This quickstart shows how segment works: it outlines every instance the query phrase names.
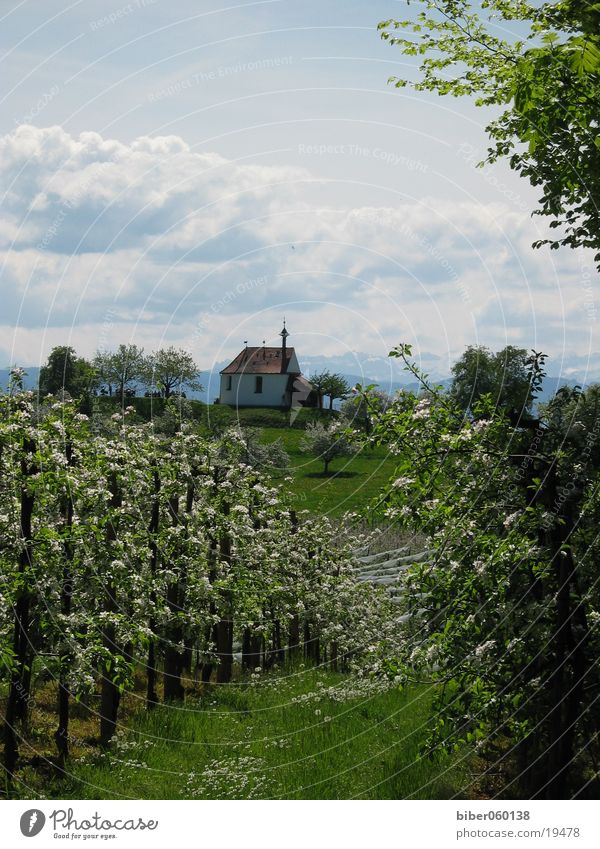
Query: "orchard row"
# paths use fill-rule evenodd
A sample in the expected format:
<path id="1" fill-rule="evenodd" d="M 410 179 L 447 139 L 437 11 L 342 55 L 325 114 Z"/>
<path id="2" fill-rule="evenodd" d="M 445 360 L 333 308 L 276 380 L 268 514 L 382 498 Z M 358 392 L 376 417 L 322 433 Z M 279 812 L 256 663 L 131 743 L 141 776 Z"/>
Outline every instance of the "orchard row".
<path id="1" fill-rule="evenodd" d="M 98 433 L 73 402 L 50 402 L 40 408 L 31 393 L 18 392 L 0 397 L 0 640 L 1 674 L 8 689 L 4 729 L 5 766 L 10 777 L 17 766 L 22 730 L 34 692 L 37 668 L 49 669 L 57 684 L 56 735 L 59 763 L 68 758 L 69 714 L 73 698 L 97 699 L 100 744 L 107 745 L 115 732 L 122 693 L 133 685 L 135 671 L 144 670 L 148 709 L 160 700 L 182 701 L 192 668 L 203 682 L 229 683 L 236 660 L 246 669 L 280 664 L 302 653 L 314 662 L 346 668 L 382 638 L 392 619 L 385 594 L 355 579 L 352 553 L 363 540 L 341 530 L 326 518 L 310 518 L 289 509 L 283 491 L 275 488 L 247 463 L 243 435 L 233 430 L 215 440 L 182 431 L 169 438 L 154 433 L 151 425 L 129 425 L 127 412 L 115 415 L 109 432 Z"/>

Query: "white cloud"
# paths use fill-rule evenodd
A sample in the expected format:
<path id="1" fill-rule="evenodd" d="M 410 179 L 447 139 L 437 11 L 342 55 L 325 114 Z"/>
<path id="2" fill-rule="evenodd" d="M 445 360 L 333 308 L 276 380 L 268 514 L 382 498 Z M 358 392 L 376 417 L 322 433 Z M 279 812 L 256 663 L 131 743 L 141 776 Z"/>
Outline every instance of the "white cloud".
<path id="1" fill-rule="evenodd" d="M 446 359 L 474 341 L 497 347 L 510 342 L 549 349 L 559 360 L 568 349 L 584 363 L 595 320 L 589 270 L 593 265 L 584 253 L 531 251 L 531 242 L 542 234 L 543 222 L 501 204 L 453 203 L 427 198 L 390 207 L 337 208 L 335 189 L 325 181 L 317 186 L 308 169 L 227 160 L 215 152 L 194 150 L 179 136 L 141 137 L 127 144 L 88 131 L 75 137 L 56 126 L 45 129 L 23 126 L 0 138 L 0 189 L 6 198 L 0 233 L 5 358 L 32 364 L 66 338 L 87 356 L 98 346 L 133 339 L 151 348 L 165 340 L 190 346 L 202 365 L 235 353 L 244 337 L 254 340 L 278 331 L 282 313 L 287 313 L 298 343 L 312 347 L 306 354 L 364 350 L 380 355 L 403 339 Z"/>

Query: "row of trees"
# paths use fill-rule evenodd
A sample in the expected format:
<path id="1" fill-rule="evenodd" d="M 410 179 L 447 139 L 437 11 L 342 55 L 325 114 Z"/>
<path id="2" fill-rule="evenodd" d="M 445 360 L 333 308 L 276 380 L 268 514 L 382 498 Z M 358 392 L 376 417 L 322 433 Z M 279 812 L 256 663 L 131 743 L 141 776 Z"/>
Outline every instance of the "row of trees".
<path id="1" fill-rule="evenodd" d="M 116 351 L 98 351 L 91 361 L 77 355 L 71 346 L 58 346 L 53 348 L 46 363 L 40 370 L 39 389 L 42 395 L 55 394 L 65 391 L 75 398 L 98 393 L 116 397 L 122 400 L 136 394 L 136 388 L 141 385 L 165 398 L 182 393 L 186 390 L 202 391 L 202 387 L 198 379 L 199 370 L 191 355 L 183 349 L 177 349 L 172 346 L 146 355 L 144 349 L 134 344 L 127 345 L 121 344 Z M 337 400 L 347 398 L 351 391 L 350 385 L 342 375 L 324 370 L 312 376 L 310 381 L 318 397 L 318 408 L 323 409 L 325 396 L 329 399 L 329 410 Z"/>
<path id="2" fill-rule="evenodd" d="M 455 750 L 474 745 L 499 770 L 510 774 L 509 795 L 561 798 L 597 793 L 600 677 L 598 667 L 600 612 L 598 526 L 600 515 L 599 390 L 561 389 L 535 419 L 527 415 L 540 392 L 544 357 L 509 347 L 496 355 L 484 348 L 470 348 L 455 367 L 450 393 L 440 392 L 410 361 L 410 348 L 402 345 L 395 353 L 420 383 L 420 393 L 404 392 L 382 405 L 380 398 L 361 398 L 367 423 L 399 459 L 396 474 L 384 498 L 386 517 L 428 535 L 435 552 L 433 564 L 418 564 L 405 573 L 402 647 L 396 658 L 381 658 L 393 676 L 435 684 L 431 746 Z M 416 76 L 391 79 L 396 86 L 472 98 L 478 106 L 500 107 L 487 128 L 491 143 L 486 160 L 492 164 L 505 156 L 512 168 L 542 192 L 535 214 L 547 216 L 555 235 L 534 244 L 592 248 L 600 268 L 600 145 L 597 138 L 600 107 L 600 8 L 597 3 L 572 0 L 533 3 L 522 0 L 492 0 L 478 5 L 466 0 L 424 0 L 411 18 L 381 22 L 382 37 L 420 64 Z"/>
<path id="3" fill-rule="evenodd" d="M 204 682 L 229 682 L 237 644 L 244 667 L 266 666 L 303 654 L 312 661 L 346 666 L 384 633 L 392 618 L 384 595 L 354 578 L 352 551 L 365 540 L 340 531 L 327 519 L 294 514 L 283 495 L 246 462 L 248 446 L 238 430 L 209 441 L 183 428 L 166 440 L 149 426 L 128 424 L 128 411 L 113 415 L 112 431 L 98 435 L 71 400 L 37 407 L 34 393 L 16 392 L 0 397 L 0 676 L 9 686 L 3 733 L 5 767 L 10 777 L 16 773 L 20 741 L 35 696 L 38 674 L 50 675 L 56 685 L 56 743 L 61 766 L 68 756 L 70 707 L 74 698 L 83 698 L 99 716 L 99 743 L 106 746 L 115 732 L 122 693 L 133 686 L 135 671 L 145 676 L 148 709 L 160 699 L 182 700 L 193 675 Z"/>
<path id="4" fill-rule="evenodd" d="M 92 361 L 77 356 L 73 348 L 66 346 L 55 347 L 50 354 L 47 363 L 40 369 L 39 390 L 42 395 L 59 393 L 65 391 L 75 398 L 96 393 L 106 394 L 123 400 L 136 394 L 136 387 L 140 384 L 167 399 L 188 389 L 199 391 L 203 388 L 197 379 L 198 369 L 190 354 L 183 350 L 171 347 L 146 355 L 142 347 L 121 344 L 115 352 L 98 352 Z M 453 378 L 451 390 L 454 399 L 465 411 L 484 394 L 493 393 L 498 406 L 522 412 L 530 409 L 532 401 L 527 371 L 528 355 L 524 349 L 508 346 L 495 354 L 483 346 L 469 346 L 452 370 Z M 352 396 L 352 388 L 342 375 L 325 370 L 313 375 L 310 380 L 317 395 L 319 409 L 323 409 L 324 398 L 328 397 L 331 411 L 336 400 L 347 400 L 346 413 L 359 412 L 359 403 Z M 385 397 L 380 393 L 382 405 L 389 402 Z"/>
<path id="5" fill-rule="evenodd" d="M 121 398 L 134 394 L 136 384 L 157 388 L 162 397 L 168 398 L 186 388 L 198 391 L 202 389 L 197 377 L 199 370 L 190 354 L 181 349 L 169 348 L 160 350 L 148 356 L 143 349 L 134 344 L 128 345 L 121 344 L 115 352 L 98 352 L 91 362 L 78 356 L 74 349 L 68 346 L 58 346 L 52 349 L 47 362 L 40 371 L 40 391 L 44 394 L 55 394 L 64 389 L 75 398 L 98 391 Z M 329 398 L 329 409 L 333 409 L 334 400 L 347 398 L 352 388 L 342 375 L 325 370 L 313 375 L 311 382 L 318 396 L 319 409 L 323 409 L 325 396 Z"/>
<path id="6" fill-rule="evenodd" d="M 600 585 L 598 581 L 600 500 L 600 391 L 563 388 L 541 410 L 541 419 L 513 419 L 490 392 L 469 400 L 470 415 L 448 394 L 431 385 L 410 360 L 410 347 L 402 346 L 394 352 L 421 384 L 421 394 L 401 393 L 383 414 L 374 408 L 374 440 L 386 445 L 398 459 L 393 480 L 381 501 L 387 519 L 427 536 L 434 555 L 431 563 L 415 565 L 404 574 L 401 605 L 404 615 L 398 655 L 383 660 L 390 673 L 406 682 L 429 681 L 435 688 L 433 732 L 429 741 L 432 752 L 474 746 L 494 771 L 507 775 L 506 791 L 510 796 L 560 798 L 597 793 L 600 672 L 597 661 L 600 650 Z M 543 355 L 532 355 L 528 386 L 535 400 L 543 377 Z"/>
<path id="7" fill-rule="evenodd" d="M 99 393 L 117 397 L 122 400 L 136 394 L 136 388 L 140 383 L 151 393 L 155 393 L 165 398 L 190 390 L 201 391 L 202 387 L 198 379 L 198 368 L 190 354 L 182 349 L 171 347 L 158 350 L 147 356 L 143 349 L 134 344 L 128 345 L 121 344 L 115 352 L 98 352 L 91 362 L 78 356 L 73 348 L 68 346 L 58 346 L 52 349 L 47 362 L 40 370 L 39 391 L 43 395 L 67 392 L 73 399 Z"/>

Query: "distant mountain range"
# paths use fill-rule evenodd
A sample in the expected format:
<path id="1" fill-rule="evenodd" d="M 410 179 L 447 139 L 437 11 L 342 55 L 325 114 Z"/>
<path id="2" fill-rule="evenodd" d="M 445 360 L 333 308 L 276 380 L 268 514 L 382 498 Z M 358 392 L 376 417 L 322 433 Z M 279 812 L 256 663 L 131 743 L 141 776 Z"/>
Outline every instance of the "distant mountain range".
<path id="1" fill-rule="evenodd" d="M 378 357 L 363 353 L 348 353 L 337 356 L 308 356 L 299 358 L 302 371 L 309 378 L 313 374 L 326 370 L 341 374 L 352 387 L 359 383 L 364 386 L 374 383 L 387 392 L 392 393 L 401 388 L 415 391 L 419 387 L 412 376 L 403 371 L 401 361 L 393 358 Z M 200 392 L 189 392 L 187 397 L 212 403 L 219 393 L 219 371 L 227 365 L 229 361 L 224 361 L 214 365 L 213 370 L 202 370 L 199 375 L 204 391 Z M 431 382 L 447 387 L 451 383 L 449 363 L 435 354 L 424 354 L 421 359 L 421 366 L 427 372 Z M 572 387 L 582 384 L 574 378 L 548 375 L 545 379 L 539 401 L 548 401 L 562 385 Z M 25 388 L 34 389 L 37 385 L 39 374 L 39 367 L 26 368 Z M 0 388 L 7 389 L 9 377 L 9 369 L 0 369 Z"/>

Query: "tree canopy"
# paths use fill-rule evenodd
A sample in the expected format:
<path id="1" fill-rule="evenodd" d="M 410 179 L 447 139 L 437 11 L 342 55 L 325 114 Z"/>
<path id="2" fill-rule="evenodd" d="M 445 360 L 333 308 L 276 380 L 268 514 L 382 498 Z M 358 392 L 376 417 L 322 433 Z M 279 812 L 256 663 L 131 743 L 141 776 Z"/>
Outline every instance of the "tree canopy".
<path id="1" fill-rule="evenodd" d="M 328 426 L 319 421 L 308 423 L 304 436 L 300 444 L 301 450 L 306 453 L 313 454 L 323 462 L 324 466 L 323 475 L 328 474 L 330 464 L 336 457 L 347 456 L 351 453 L 352 447 L 348 437 L 344 430 L 338 426 L 335 422 Z"/>
<path id="2" fill-rule="evenodd" d="M 99 378 L 108 390 L 108 394 L 112 396 L 114 388 L 116 396 L 122 400 L 133 383 L 143 380 L 146 367 L 146 362 L 143 349 L 134 344 L 127 345 L 121 344 L 115 352 L 98 352 L 94 359 L 94 365 Z"/>
<path id="3" fill-rule="evenodd" d="M 421 11 L 409 19 L 380 22 L 382 38 L 399 47 L 404 54 L 420 58 L 418 79 L 391 77 L 393 84 L 445 95 L 474 97 L 477 106 L 500 106 L 505 110 L 486 127 L 493 144 L 488 151 L 488 163 L 507 156 L 511 168 L 542 190 L 536 214 L 550 217 L 550 227 L 558 230 L 555 238 L 537 241 L 535 245 L 591 247 L 600 267 L 600 140 L 598 130 L 600 107 L 600 4 L 573 0 L 536 4 L 520 0 L 490 0 L 477 6 L 468 0 L 422 0 Z M 514 32 L 513 37 L 499 37 L 505 32 Z"/>
<path id="4" fill-rule="evenodd" d="M 94 369 L 90 363 L 82 357 L 78 357 L 74 349 L 69 346 L 56 346 L 52 350 L 45 365 L 41 367 L 39 377 L 39 391 L 41 395 L 66 393 L 75 399 L 87 394 L 93 386 L 95 379 Z"/>
<path id="5" fill-rule="evenodd" d="M 324 396 L 328 396 L 329 400 L 329 409 L 333 410 L 333 404 L 336 399 L 344 399 L 350 391 L 351 387 L 344 377 L 338 373 L 332 373 L 328 370 L 324 370 L 310 377 L 310 382 L 317 395 L 319 409 L 323 409 L 323 400 Z"/>
<path id="6" fill-rule="evenodd" d="M 336 399 L 344 399 L 349 393 L 351 388 L 349 384 L 341 374 L 335 373 L 330 373 L 326 378 L 324 385 L 324 392 L 329 398 L 329 410 L 333 409 L 333 404 Z"/>
<path id="7" fill-rule="evenodd" d="M 317 395 L 318 401 L 318 408 L 323 410 L 323 398 L 327 393 L 327 386 L 332 374 L 328 370 L 324 370 L 314 374 L 310 377 L 310 382 Z"/>
<path id="8" fill-rule="evenodd" d="M 464 411 L 471 410 L 484 395 L 491 395 L 495 407 L 519 413 L 529 410 L 533 401 L 528 370 L 528 355 L 526 350 L 509 345 L 495 354 L 484 346 L 469 346 L 453 366 L 452 371 L 453 379 L 450 391 L 453 402 Z"/>
<path id="9" fill-rule="evenodd" d="M 156 386 L 163 397 L 168 398 L 175 394 L 181 394 L 186 387 L 196 391 L 201 391 L 202 387 L 198 379 L 198 367 L 189 353 L 182 349 L 176 349 L 172 345 L 168 348 L 159 350 L 152 354 L 147 363 L 145 380 L 146 384 Z"/>

